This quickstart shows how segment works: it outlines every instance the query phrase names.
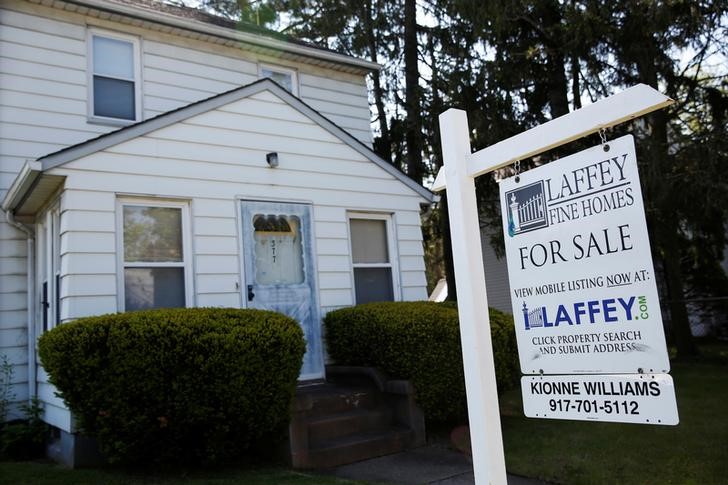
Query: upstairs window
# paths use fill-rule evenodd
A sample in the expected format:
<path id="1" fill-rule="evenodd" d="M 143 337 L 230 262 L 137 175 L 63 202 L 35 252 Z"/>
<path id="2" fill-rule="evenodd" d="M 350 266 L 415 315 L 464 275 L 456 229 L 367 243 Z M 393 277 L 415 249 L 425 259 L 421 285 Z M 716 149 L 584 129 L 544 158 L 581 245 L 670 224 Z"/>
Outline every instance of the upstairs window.
<path id="1" fill-rule="evenodd" d="M 124 122 L 133 122 L 140 119 L 140 85 L 139 44 L 136 38 L 91 31 L 89 38 L 89 97 L 90 117 L 100 120 L 116 120 Z"/>
<path id="2" fill-rule="evenodd" d="M 296 71 L 276 66 L 260 65 L 259 70 L 259 78 L 269 78 L 276 82 L 289 92 L 297 96 L 298 94 L 298 83 L 296 73 Z"/>

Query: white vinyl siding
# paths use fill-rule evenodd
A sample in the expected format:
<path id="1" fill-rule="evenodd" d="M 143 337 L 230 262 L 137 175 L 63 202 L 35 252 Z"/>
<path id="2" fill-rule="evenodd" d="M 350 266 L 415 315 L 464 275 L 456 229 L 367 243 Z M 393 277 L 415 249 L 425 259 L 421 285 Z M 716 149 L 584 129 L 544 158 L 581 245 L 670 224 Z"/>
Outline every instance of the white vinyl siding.
<path id="1" fill-rule="evenodd" d="M 486 228 L 481 230 L 481 238 L 482 252 L 486 278 L 486 283 L 488 290 L 488 304 L 492 307 L 509 314 L 512 314 L 512 303 L 510 295 L 510 287 L 507 266 L 505 256 L 498 258 L 490 242 L 492 228 Z M 494 230 L 500 230 L 500 226 L 499 228 Z"/>
<path id="2" fill-rule="evenodd" d="M 312 203 L 322 310 L 355 304 L 349 250 L 348 213 L 391 213 L 393 255 L 397 254 L 398 277 L 402 299 L 426 299 L 426 294 L 421 233 L 419 229 L 419 197 L 409 188 L 269 92 L 262 92 L 255 95 L 115 146 L 54 169 L 53 173 L 66 175 L 66 204 L 73 227 L 80 231 L 85 221 L 97 231 L 106 231 L 113 222 L 113 208 L 107 207 L 117 193 L 154 194 L 190 199 L 195 297 L 196 306 L 241 306 L 239 244 L 236 209 L 239 198 L 281 201 L 306 201 Z M 97 237 L 100 246 L 87 248 L 98 260 L 93 266 L 114 273 L 113 266 L 106 263 L 107 238 Z M 265 154 L 271 151 L 278 151 L 281 166 L 273 170 L 266 165 Z M 79 259 L 72 262 L 75 268 L 90 269 Z M 108 280 L 103 278 L 104 293 L 113 293 Z M 90 205 L 100 209 L 92 215 L 85 210 Z M 80 301 L 73 307 L 85 314 L 81 307 L 86 301 Z"/>

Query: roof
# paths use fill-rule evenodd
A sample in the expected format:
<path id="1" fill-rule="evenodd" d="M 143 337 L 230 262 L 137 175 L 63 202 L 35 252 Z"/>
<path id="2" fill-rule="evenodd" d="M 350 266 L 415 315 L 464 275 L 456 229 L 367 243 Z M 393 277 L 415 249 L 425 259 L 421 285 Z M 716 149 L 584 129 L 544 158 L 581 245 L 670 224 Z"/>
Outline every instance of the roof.
<path id="1" fill-rule="evenodd" d="M 435 197 L 433 193 L 410 178 L 391 164 L 380 157 L 366 145 L 322 115 L 317 111 L 270 79 L 265 78 L 249 84 L 159 115 L 52 153 L 37 159 L 42 164 L 41 169 L 46 171 L 72 161 L 157 130 L 250 96 L 263 91 L 269 91 L 350 147 L 403 183 L 428 202 L 433 202 Z"/>
<path id="2" fill-rule="evenodd" d="M 304 42 L 289 36 L 245 22 L 238 22 L 194 8 L 167 4 L 159 0 L 55 0 L 50 3 L 53 7 L 121 23 L 239 48 L 243 45 L 249 50 L 285 59 L 289 59 L 347 72 L 363 74 L 380 69 L 381 66 L 373 62 L 339 53 L 324 47 Z M 27 0 L 34 3 L 48 4 L 48 0 Z"/>

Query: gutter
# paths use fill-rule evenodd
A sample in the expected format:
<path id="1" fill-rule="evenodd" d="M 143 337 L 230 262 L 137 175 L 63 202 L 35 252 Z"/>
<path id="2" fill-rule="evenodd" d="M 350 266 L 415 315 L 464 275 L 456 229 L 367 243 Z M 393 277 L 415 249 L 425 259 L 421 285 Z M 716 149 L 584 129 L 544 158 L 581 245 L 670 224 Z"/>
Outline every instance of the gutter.
<path id="1" fill-rule="evenodd" d="M 37 368 L 35 346 L 36 340 L 34 307 L 35 299 L 34 291 L 35 281 L 35 246 L 34 242 L 35 236 L 34 231 L 23 224 L 15 220 L 13 210 L 6 210 L 6 219 L 9 224 L 26 234 L 27 253 L 26 258 L 27 286 L 26 290 L 27 300 L 27 333 L 28 367 L 29 405 L 32 404 L 32 400 L 37 394 Z"/>
<path id="2" fill-rule="evenodd" d="M 231 30 L 227 28 L 190 19 L 186 19 L 162 12 L 149 11 L 139 8 L 101 0 L 63 0 L 67 3 L 121 15 L 194 32 L 219 37 L 275 50 L 282 51 L 331 62 L 350 66 L 368 71 L 379 71 L 382 66 L 373 62 L 330 51 L 298 44 L 290 43 L 256 34 Z"/>
<path id="3" fill-rule="evenodd" d="M 42 173 L 42 163 L 35 161 L 27 161 L 11 186 L 2 202 L 1 208 L 5 212 L 7 221 L 10 225 L 23 232 L 26 236 L 27 253 L 26 258 L 27 285 L 26 289 L 27 299 L 27 335 L 29 400 L 37 395 L 37 368 L 35 348 L 36 339 L 35 322 L 35 236 L 33 229 L 15 220 L 15 211 L 26 198 Z"/>
<path id="4" fill-rule="evenodd" d="M 5 196 L 0 207 L 4 211 L 9 214 L 15 211 L 23 202 L 29 193 L 31 188 L 35 185 L 43 170 L 41 162 L 35 161 L 26 161 Z M 14 225 L 19 223 L 8 222 Z"/>

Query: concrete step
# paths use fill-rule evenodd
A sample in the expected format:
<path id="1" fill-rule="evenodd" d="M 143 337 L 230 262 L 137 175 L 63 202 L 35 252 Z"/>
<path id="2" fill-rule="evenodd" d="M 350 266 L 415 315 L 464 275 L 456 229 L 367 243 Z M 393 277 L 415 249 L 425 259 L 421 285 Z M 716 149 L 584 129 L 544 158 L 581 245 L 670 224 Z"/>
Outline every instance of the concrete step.
<path id="1" fill-rule="evenodd" d="M 376 408 L 379 403 L 379 394 L 377 390 L 369 388 L 341 388 L 330 386 L 323 386 L 315 389 L 299 391 L 296 396 L 296 404 L 299 409 L 306 409 L 308 417 L 317 417 L 330 415 L 360 409 L 371 409 Z"/>
<path id="2" fill-rule="evenodd" d="M 392 416 L 392 411 L 384 407 L 373 409 L 356 409 L 339 413 L 309 418 L 308 422 L 309 442 L 311 446 L 338 438 L 369 431 L 385 431 L 391 426 Z"/>
<path id="3" fill-rule="evenodd" d="M 383 431 L 370 431 L 335 439 L 321 443 L 317 446 L 309 448 L 308 457 L 308 468 L 329 468 L 402 451 L 412 438 L 413 432 L 409 429 L 398 427 Z"/>

